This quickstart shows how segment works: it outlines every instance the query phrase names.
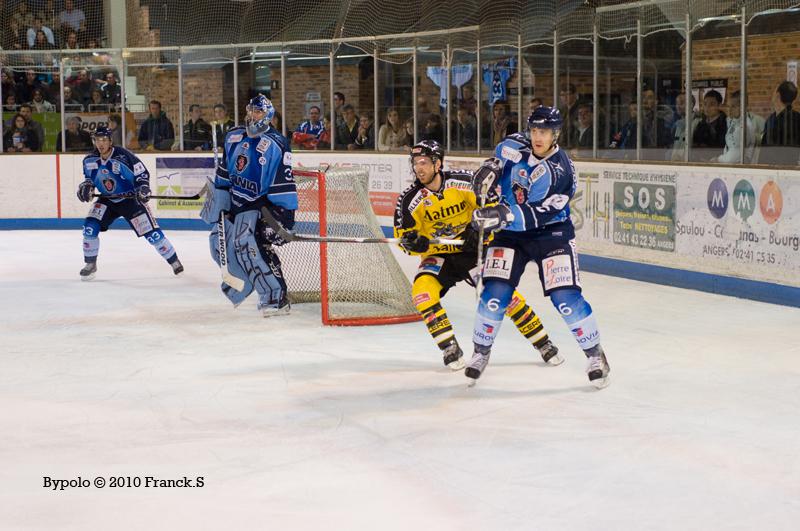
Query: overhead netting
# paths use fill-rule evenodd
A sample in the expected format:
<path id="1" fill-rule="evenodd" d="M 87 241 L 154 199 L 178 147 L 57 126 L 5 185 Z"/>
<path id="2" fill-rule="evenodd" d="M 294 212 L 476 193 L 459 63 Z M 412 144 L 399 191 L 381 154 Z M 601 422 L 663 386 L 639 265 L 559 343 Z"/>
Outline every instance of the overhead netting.
<path id="1" fill-rule="evenodd" d="M 412 302 L 410 282 L 401 269 L 388 244 L 292 242 L 278 248 L 292 303 L 321 302 L 323 322 L 327 324 L 352 325 L 383 324 L 418 320 L 418 315 Z M 384 234 L 372 210 L 368 194 L 368 171 L 364 169 L 331 169 L 327 171 L 295 171 L 299 200 L 295 229 L 296 233 L 357 238 L 383 238 Z"/>

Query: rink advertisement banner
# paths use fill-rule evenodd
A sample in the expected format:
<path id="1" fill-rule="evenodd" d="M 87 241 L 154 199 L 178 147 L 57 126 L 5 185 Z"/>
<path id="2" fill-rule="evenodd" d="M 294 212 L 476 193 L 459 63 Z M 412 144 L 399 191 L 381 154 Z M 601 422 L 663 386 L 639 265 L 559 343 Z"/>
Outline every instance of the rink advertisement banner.
<path id="1" fill-rule="evenodd" d="M 155 194 L 165 196 L 189 196 L 199 193 L 207 183 L 214 178 L 214 163 L 213 158 L 205 157 L 156 157 Z M 190 211 L 199 212 L 204 202 L 204 198 L 197 200 L 173 199 L 157 199 L 156 204 L 158 210 L 167 213 L 171 211 Z M 151 173 L 151 186 L 154 179 Z"/>
<path id="2" fill-rule="evenodd" d="M 701 168 L 597 163 L 578 163 L 578 187 L 571 203 L 572 215 L 578 234 L 579 249 L 590 254 L 712 274 L 800 286 L 800 173 L 787 171 L 705 167 Z"/>

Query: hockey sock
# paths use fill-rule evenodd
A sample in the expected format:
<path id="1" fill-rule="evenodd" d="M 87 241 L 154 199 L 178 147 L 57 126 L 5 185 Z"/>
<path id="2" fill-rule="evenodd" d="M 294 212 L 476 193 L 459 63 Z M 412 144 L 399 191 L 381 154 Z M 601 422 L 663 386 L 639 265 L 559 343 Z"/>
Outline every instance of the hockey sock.
<path id="1" fill-rule="evenodd" d="M 100 229 L 99 223 L 93 219 L 89 219 L 87 223 L 83 227 L 83 250 L 85 262 L 88 263 L 96 262 L 99 251 L 100 242 L 98 236 Z"/>
<path id="2" fill-rule="evenodd" d="M 451 323 L 444 308 L 438 303 L 437 303 L 421 313 L 423 319 L 430 334 L 441 350 L 444 349 L 451 344 L 454 337 L 454 331 Z"/>
<path id="3" fill-rule="evenodd" d="M 170 264 L 177 260 L 177 255 L 175 250 L 171 243 L 164 235 L 160 229 L 155 229 L 146 234 L 145 237 L 150 244 L 153 245 L 160 255 Z"/>
<path id="4" fill-rule="evenodd" d="M 514 290 L 512 286 L 506 283 L 493 280 L 488 280 L 484 287 L 475 320 L 473 332 L 473 342 L 478 346 L 491 348 L 499 330 L 506 310 L 512 297 Z"/>
<path id="5" fill-rule="evenodd" d="M 514 292 L 512 299 L 506 311 L 506 315 L 512 320 L 519 331 L 525 337 L 537 348 L 541 346 L 549 340 L 548 335 L 544 329 L 540 319 L 531 307 L 526 302 L 522 295 L 517 292 Z"/>
<path id="6" fill-rule="evenodd" d="M 581 348 L 586 351 L 600 344 L 600 336 L 596 321 L 590 305 L 583 297 L 580 291 L 573 289 L 565 289 L 552 292 L 550 296 L 553 304 L 559 311 Z"/>

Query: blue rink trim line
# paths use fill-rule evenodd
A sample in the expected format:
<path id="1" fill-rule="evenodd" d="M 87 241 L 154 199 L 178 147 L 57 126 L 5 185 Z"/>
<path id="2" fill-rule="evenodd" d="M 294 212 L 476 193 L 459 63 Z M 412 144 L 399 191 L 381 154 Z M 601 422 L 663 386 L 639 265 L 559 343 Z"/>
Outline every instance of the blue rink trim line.
<path id="1" fill-rule="evenodd" d="M 659 266 L 597 256 L 581 254 L 579 258 L 581 270 L 624 278 L 736 297 L 800 308 L 800 288 L 771 283 Z"/>

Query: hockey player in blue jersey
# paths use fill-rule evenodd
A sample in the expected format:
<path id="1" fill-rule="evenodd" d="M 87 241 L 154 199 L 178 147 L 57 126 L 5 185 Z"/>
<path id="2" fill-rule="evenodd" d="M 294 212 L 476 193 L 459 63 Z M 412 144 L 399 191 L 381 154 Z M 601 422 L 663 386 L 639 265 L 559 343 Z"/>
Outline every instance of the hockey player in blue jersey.
<path id="1" fill-rule="evenodd" d="M 496 147 L 495 157 L 485 161 L 474 177 L 473 184 L 477 190 L 491 189 L 499 185 L 502 200 L 497 204 L 473 212 L 473 226 L 497 232 L 487 250 L 483 272 L 484 288 L 479 303 L 473 332 L 474 354 L 465 371 L 466 377 L 477 380 L 487 366 L 492 345 L 502 323 L 506 308 L 528 262 L 535 261 L 539 269 L 539 278 L 545 294 L 559 311 L 588 359 L 587 375 L 593 385 L 599 388 L 607 386 L 610 369 L 601 345 L 597 323 L 590 306 L 581 293 L 574 228 L 570 219 L 569 202 L 576 190 L 577 178 L 573 163 L 557 143 L 562 121 L 559 110 L 548 107 L 539 107 L 528 118 L 530 141 L 522 134 L 510 135 Z"/>
<path id="2" fill-rule="evenodd" d="M 147 204 L 151 194 L 149 183 L 149 173 L 139 158 L 124 148 L 112 145 L 112 132 L 105 127 L 98 127 L 93 136 L 96 149 L 83 159 L 84 181 L 79 185 L 77 193 L 79 199 L 84 202 L 91 202 L 95 188 L 100 192 L 101 196 L 93 205 L 83 225 L 83 246 L 85 265 L 80 272 L 81 279 L 85 281 L 92 280 L 96 275 L 100 232 L 106 231 L 114 220 L 122 216 L 139 237 L 144 237 L 172 267 L 175 276 L 180 274 L 184 269 L 172 245 L 159 227 Z"/>
<path id="3" fill-rule="evenodd" d="M 214 224 L 210 239 L 212 257 L 220 264 L 217 232 L 220 216 L 224 211 L 227 255 L 229 272 L 245 282 L 241 292 L 223 283 L 222 291 L 236 307 L 254 290 L 259 294 L 258 307 L 265 317 L 288 313 L 290 309 L 286 283 L 283 277 L 280 260 L 273 247 L 286 243 L 261 219 L 261 208 L 265 206 L 284 227 L 291 228 L 294 223 L 294 213 L 298 205 L 297 191 L 291 168 L 291 152 L 286 138 L 269 124 L 275 113 L 273 105 L 263 94 L 251 99 L 247 107 L 247 123 L 245 127 L 236 127 L 229 130 L 222 147 L 221 161 L 217 168 L 212 197 L 204 206 L 201 216 L 206 222 Z"/>

